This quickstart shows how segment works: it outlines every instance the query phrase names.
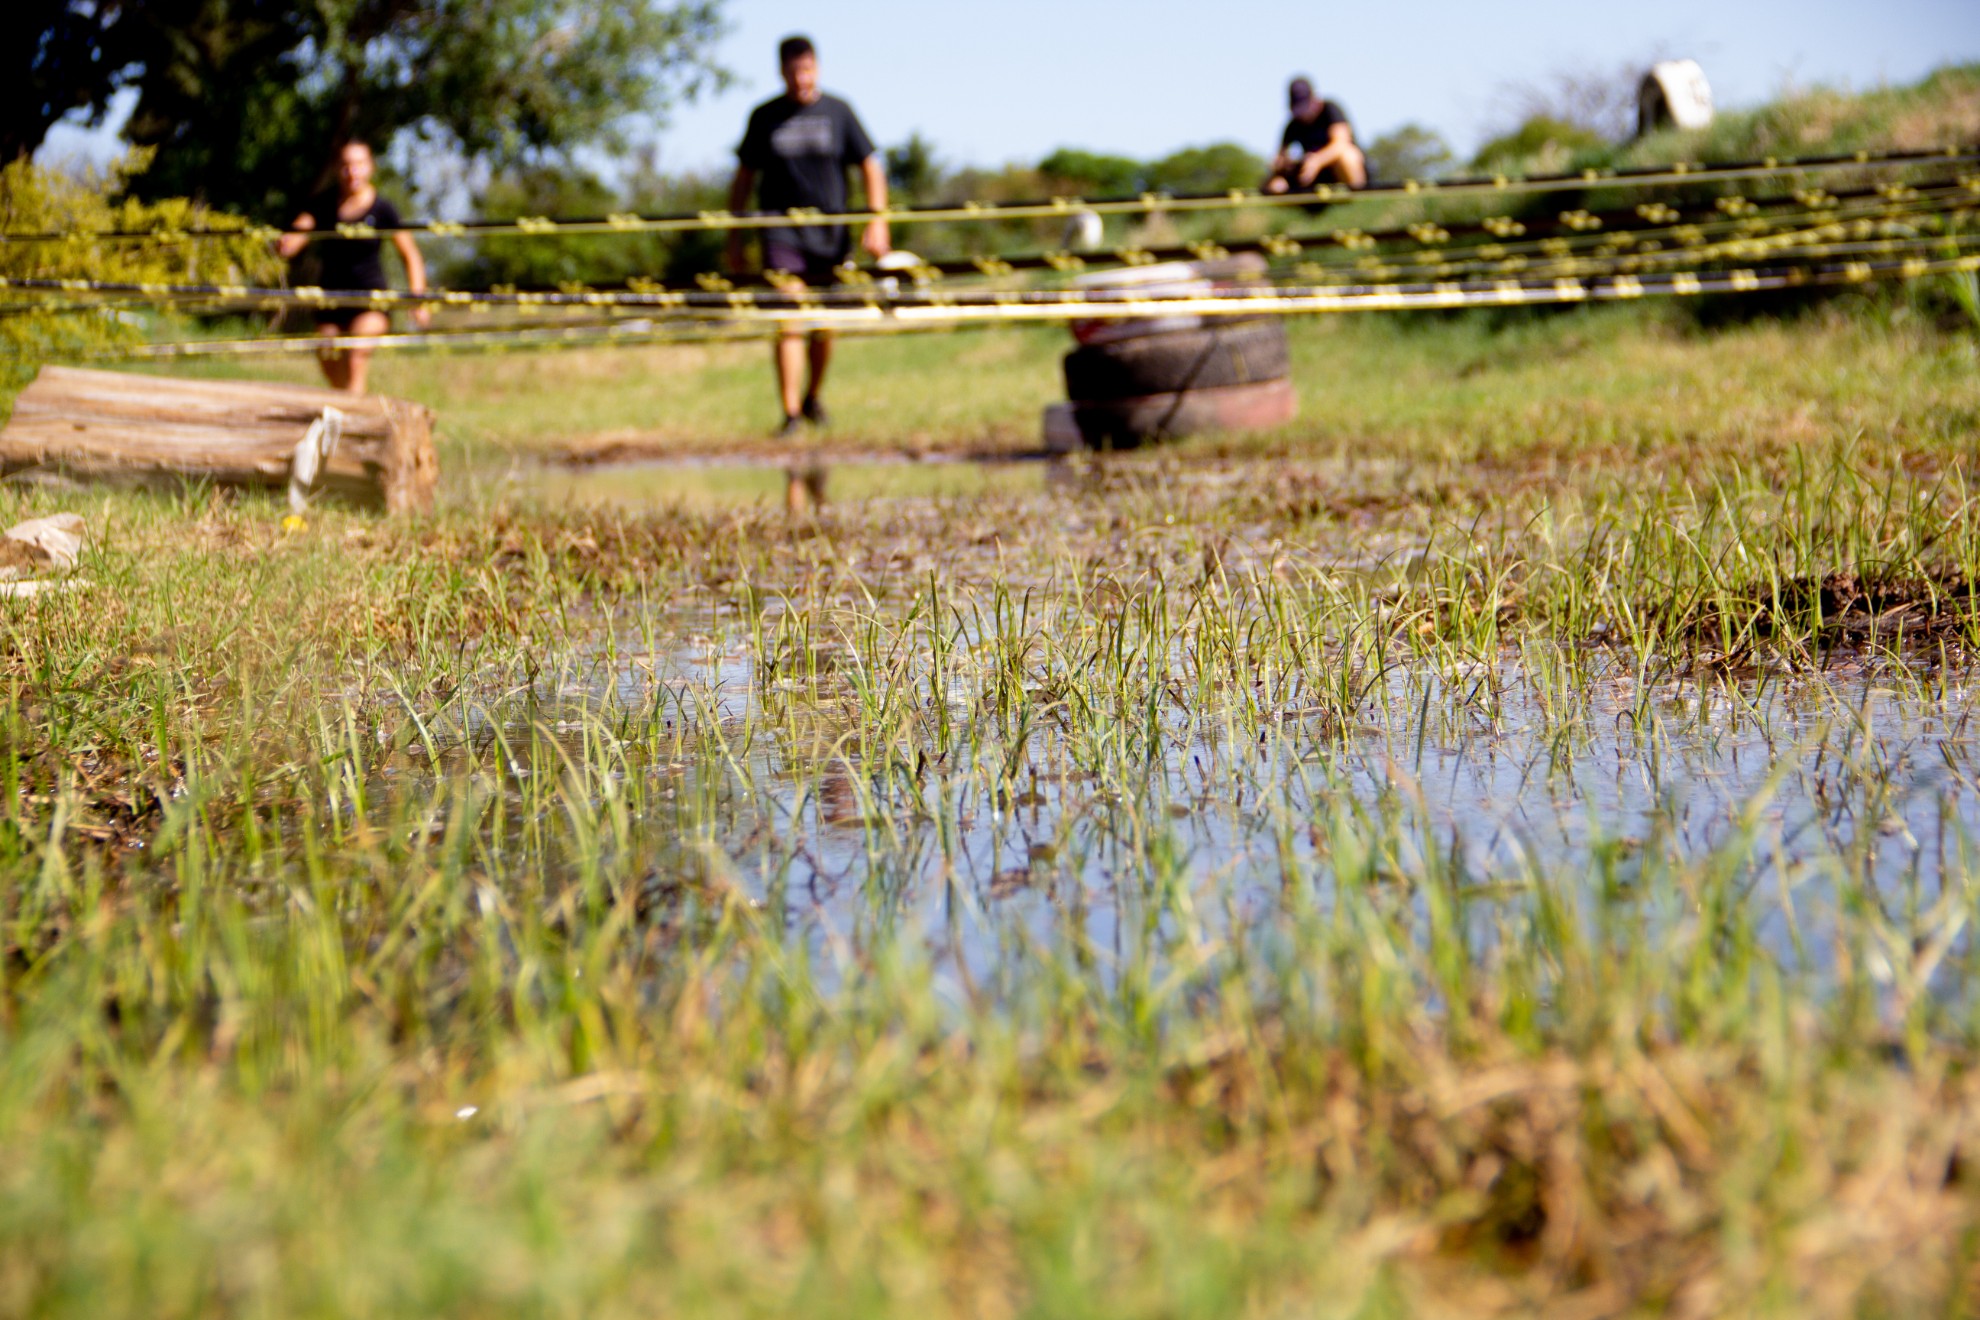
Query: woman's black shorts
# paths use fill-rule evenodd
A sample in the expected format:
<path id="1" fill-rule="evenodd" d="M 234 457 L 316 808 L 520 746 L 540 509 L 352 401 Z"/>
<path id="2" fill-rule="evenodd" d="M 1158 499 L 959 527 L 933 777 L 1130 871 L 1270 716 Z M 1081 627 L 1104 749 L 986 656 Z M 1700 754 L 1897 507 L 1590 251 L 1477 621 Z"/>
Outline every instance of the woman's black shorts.
<path id="1" fill-rule="evenodd" d="M 336 307 L 319 309 L 314 314 L 314 320 L 317 327 L 334 326 L 341 333 L 350 333 L 359 317 L 369 311 L 378 309 L 359 307 Z"/>

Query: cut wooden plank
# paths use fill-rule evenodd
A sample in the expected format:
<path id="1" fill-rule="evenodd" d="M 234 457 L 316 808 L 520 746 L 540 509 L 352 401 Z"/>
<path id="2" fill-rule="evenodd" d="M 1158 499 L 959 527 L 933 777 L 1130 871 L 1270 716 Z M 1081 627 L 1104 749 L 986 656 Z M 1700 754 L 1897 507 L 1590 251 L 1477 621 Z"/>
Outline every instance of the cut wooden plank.
<path id="1" fill-rule="evenodd" d="M 385 396 L 356 396 L 325 388 L 251 382 L 193 380 L 48 366 L 18 398 L 8 425 L 0 433 L 0 475 L 38 467 L 85 480 L 150 483 L 188 477 L 232 485 L 279 487 L 287 484 L 293 450 L 311 422 L 332 406 L 344 414 L 341 440 L 320 477 L 319 488 L 361 503 L 382 504 L 390 513 L 430 509 L 439 477 L 429 409 Z"/>

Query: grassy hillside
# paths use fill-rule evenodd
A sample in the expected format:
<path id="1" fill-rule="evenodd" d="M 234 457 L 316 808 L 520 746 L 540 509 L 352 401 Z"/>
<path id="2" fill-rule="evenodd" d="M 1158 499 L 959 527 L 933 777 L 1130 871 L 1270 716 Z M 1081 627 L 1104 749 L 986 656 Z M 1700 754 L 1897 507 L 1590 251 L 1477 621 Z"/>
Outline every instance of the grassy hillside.
<path id="1" fill-rule="evenodd" d="M 1831 154 L 1858 151 L 1910 151 L 1950 145 L 1980 145 L 1980 63 L 1946 67 L 1911 85 L 1852 92 L 1821 87 L 1795 92 L 1755 109 L 1722 112 L 1710 128 L 1693 133 L 1670 131 L 1653 135 L 1619 150 L 1613 158 L 1616 164 L 1640 165 L 1680 159 L 1708 161 Z"/>

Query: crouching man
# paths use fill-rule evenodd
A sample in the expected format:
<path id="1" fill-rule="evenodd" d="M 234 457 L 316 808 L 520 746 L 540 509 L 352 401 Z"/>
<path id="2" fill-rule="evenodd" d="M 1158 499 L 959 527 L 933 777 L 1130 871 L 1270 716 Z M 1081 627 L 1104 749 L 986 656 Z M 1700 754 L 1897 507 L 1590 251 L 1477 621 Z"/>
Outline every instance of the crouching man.
<path id="1" fill-rule="evenodd" d="M 1309 79 L 1298 76 L 1288 87 L 1291 115 L 1265 185 L 1266 192 L 1281 194 L 1291 191 L 1308 191 L 1323 183 L 1358 188 L 1367 184 L 1367 164 L 1346 115 L 1336 104 L 1316 95 Z"/>

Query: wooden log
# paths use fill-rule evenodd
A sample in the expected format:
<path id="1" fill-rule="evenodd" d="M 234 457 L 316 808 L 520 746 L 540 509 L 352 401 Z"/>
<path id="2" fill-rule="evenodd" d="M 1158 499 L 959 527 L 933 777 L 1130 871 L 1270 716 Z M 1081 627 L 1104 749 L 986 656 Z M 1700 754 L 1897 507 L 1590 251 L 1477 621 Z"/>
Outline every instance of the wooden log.
<path id="1" fill-rule="evenodd" d="M 188 477 L 239 486 L 285 487 L 295 446 L 326 406 L 344 413 L 341 441 L 318 480 L 318 490 L 394 512 L 430 510 L 438 477 L 430 409 L 385 396 L 356 396 L 326 388 L 254 382 L 196 380 L 47 366 L 16 400 L 12 417 L 0 435 L 0 476 L 36 467 L 79 479 L 148 484 Z"/>

